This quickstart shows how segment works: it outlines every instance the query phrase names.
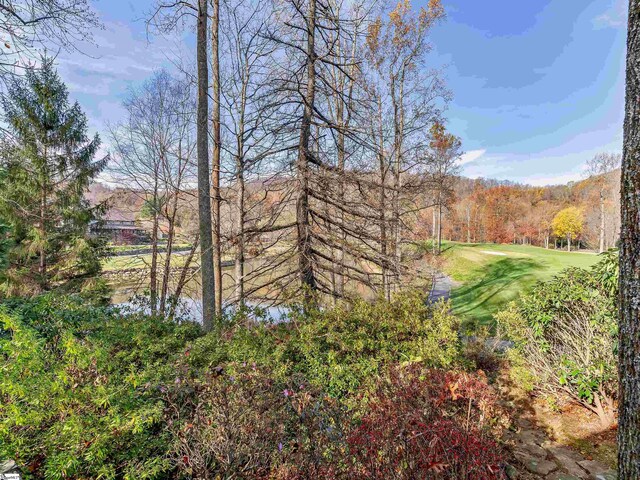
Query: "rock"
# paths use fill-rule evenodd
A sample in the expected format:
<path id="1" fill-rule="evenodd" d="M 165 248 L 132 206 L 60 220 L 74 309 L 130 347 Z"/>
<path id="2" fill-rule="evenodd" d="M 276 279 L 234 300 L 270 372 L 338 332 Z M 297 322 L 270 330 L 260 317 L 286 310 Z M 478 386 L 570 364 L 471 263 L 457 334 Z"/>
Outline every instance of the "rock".
<path id="1" fill-rule="evenodd" d="M 533 430 L 523 430 L 517 434 L 517 438 L 521 443 L 526 444 L 534 444 L 538 445 L 543 442 L 547 438 L 542 434 Z"/>
<path id="2" fill-rule="evenodd" d="M 549 451 L 554 457 L 560 455 L 572 459 L 576 462 L 584 460 L 584 457 L 577 452 L 567 447 L 563 446 L 552 446 L 548 448 Z"/>
<path id="3" fill-rule="evenodd" d="M 528 429 L 532 428 L 532 425 L 530 421 L 526 419 L 522 418 L 518 418 L 516 421 L 516 423 L 519 427 L 524 429 Z"/>
<path id="4" fill-rule="evenodd" d="M 506 463 L 504 471 L 505 470 L 506 477 L 510 480 L 515 480 L 518 478 L 519 474 L 517 470 L 513 465 L 507 464 Z"/>
<path id="5" fill-rule="evenodd" d="M 539 459 L 525 453 L 516 451 L 514 455 L 525 467 L 528 470 L 532 473 L 540 475 L 547 475 L 552 472 L 558 469 L 557 463 L 543 459 Z"/>
<path id="6" fill-rule="evenodd" d="M 594 477 L 599 474 L 603 474 L 609 471 L 607 467 L 600 463 L 596 461 L 588 460 L 584 460 L 582 461 L 577 461 L 578 465 L 588 472 L 588 473 Z"/>
<path id="7" fill-rule="evenodd" d="M 514 432 L 508 430 L 503 433 L 502 437 L 502 441 L 506 443 L 513 442 L 517 441 L 517 434 Z"/>
<path id="8" fill-rule="evenodd" d="M 7 460 L 3 461 L 0 461 L 0 474 L 8 473 L 17 470 L 17 466 L 15 461 L 13 460 Z"/>
<path id="9" fill-rule="evenodd" d="M 545 459 L 547 456 L 547 451 L 543 448 L 534 443 L 523 443 L 516 446 L 515 449 L 523 452 L 527 453 L 532 456 L 541 459 Z"/>
<path id="10" fill-rule="evenodd" d="M 558 464 L 572 476 L 582 479 L 586 478 L 589 475 L 579 466 L 577 462 L 583 459 L 576 453 L 564 447 L 553 447 L 548 449 L 549 452 Z"/>
<path id="11" fill-rule="evenodd" d="M 557 472 L 555 472 L 545 478 L 548 480 L 582 480 L 582 477 L 577 477 L 567 473 Z"/>
<path id="12" fill-rule="evenodd" d="M 613 470 L 608 470 L 608 471 L 598 474 L 594 475 L 592 478 L 595 480 L 617 480 L 617 472 Z"/>

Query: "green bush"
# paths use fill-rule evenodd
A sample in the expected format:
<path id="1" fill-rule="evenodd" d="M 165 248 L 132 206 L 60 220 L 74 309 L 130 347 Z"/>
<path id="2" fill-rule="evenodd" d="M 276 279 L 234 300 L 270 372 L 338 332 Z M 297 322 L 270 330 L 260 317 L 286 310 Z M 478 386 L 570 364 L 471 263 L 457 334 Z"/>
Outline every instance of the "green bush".
<path id="1" fill-rule="evenodd" d="M 288 321 L 272 325 L 264 322 L 234 322 L 218 337 L 210 335 L 200 338 L 190 346 L 189 365 L 206 369 L 226 362 L 236 362 L 268 366 L 275 376 L 286 378 L 299 373 L 315 386 L 336 398 L 348 396 L 368 382 L 375 380 L 380 371 L 395 362 L 418 362 L 430 367 L 450 367 L 460 360 L 460 345 L 458 335 L 458 321 L 450 312 L 450 303 L 443 302 L 430 306 L 419 292 L 410 291 L 396 294 L 389 302 L 381 298 L 371 303 L 360 299 L 351 305 L 340 305 L 327 309 L 315 309 L 305 312 L 300 308 L 292 308 Z"/>
<path id="2" fill-rule="evenodd" d="M 380 299 L 372 303 L 361 300 L 349 307 L 339 306 L 325 311 L 315 310 L 305 315 L 296 312 L 291 319 L 295 333 L 282 350 L 282 359 L 331 395 L 339 397 L 355 392 L 363 383 L 376 378 L 383 367 L 396 362 L 418 362 L 430 367 L 451 367 L 459 358 L 458 321 L 450 312 L 450 305 L 444 301 L 430 306 L 419 292 L 404 292 L 394 296 L 390 302 Z"/>
<path id="3" fill-rule="evenodd" d="M 616 357 L 617 328 L 615 298 L 612 286 L 615 282 L 611 277 L 617 273 L 610 265 L 616 258 L 609 254 L 591 270 L 574 268 L 566 270 L 549 282 L 540 283 L 529 293 L 495 316 L 500 330 L 516 344 L 516 349 L 510 353 L 518 383 L 529 385 L 541 392 L 559 398 L 569 398 L 598 415 L 604 425 L 610 425 L 614 419 L 617 384 Z"/>
<path id="4" fill-rule="evenodd" d="M 458 324 L 446 302 L 428 306 L 420 294 L 410 292 L 397 295 L 389 302 L 382 300 L 307 312 L 294 308 L 288 322 L 274 324 L 257 320 L 252 312 L 244 312 L 225 322 L 222 331 L 204 335 L 196 324 L 171 322 L 139 313 L 128 313 L 91 303 L 79 296 L 44 295 L 30 300 L 5 301 L 0 312 L 0 458 L 13 458 L 26 469 L 26 478 L 109 478 L 147 479 L 173 478 L 195 472 L 197 462 L 215 462 L 217 472 L 227 472 L 256 462 L 281 478 L 327 477 L 332 468 L 325 457 L 343 446 L 332 434 L 341 428 L 341 416 L 347 411 L 349 424 L 365 412 L 368 395 L 390 366 L 404 362 L 429 368 L 459 366 Z M 227 416 L 238 437 L 223 449 L 206 451 L 227 431 L 218 421 Z M 198 447 L 204 459 L 185 452 Z M 229 464 L 225 458 L 230 453 L 241 455 Z M 220 368 L 226 371 L 223 379 L 213 378 Z"/>
<path id="5" fill-rule="evenodd" d="M 106 308 L 88 307 L 76 297 L 56 297 L 48 295 L 20 304 L 14 301 L 0 313 L 0 327 L 3 332 L 0 342 L 0 458 L 12 458 L 26 468 L 25 478 L 122 478 L 133 479 L 158 478 L 171 467 L 165 457 L 172 437 L 163 429 L 163 402 L 157 386 L 173 377 L 171 362 L 198 333 L 199 329 L 191 325 L 178 325 L 138 315 L 124 317 Z"/>

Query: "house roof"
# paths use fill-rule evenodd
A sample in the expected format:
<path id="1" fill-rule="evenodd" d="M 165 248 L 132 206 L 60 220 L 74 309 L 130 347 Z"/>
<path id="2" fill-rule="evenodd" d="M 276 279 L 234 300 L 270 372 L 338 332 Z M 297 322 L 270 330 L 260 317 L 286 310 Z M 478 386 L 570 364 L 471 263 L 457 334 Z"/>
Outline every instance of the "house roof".
<path id="1" fill-rule="evenodd" d="M 116 222 L 123 221 L 131 222 L 135 221 L 135 213 L 114 208 L 110 208 L 106 213 L 103 218 L 106 221 Z"/>

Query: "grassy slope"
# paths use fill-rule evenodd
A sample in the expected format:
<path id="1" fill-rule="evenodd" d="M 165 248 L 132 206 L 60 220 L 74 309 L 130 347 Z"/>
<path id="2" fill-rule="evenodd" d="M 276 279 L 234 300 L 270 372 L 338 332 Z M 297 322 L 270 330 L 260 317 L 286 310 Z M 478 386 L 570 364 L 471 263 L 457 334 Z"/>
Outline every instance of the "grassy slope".
<path id="1" fill-rule="evenodd" d="M 548 250 L 538 247 L 514 245 L 447 243 L 444 248 L 444 271 L 462 285 L 454 289 L 451 296 L 455 313 L 468 325 L 492 325 L 492 315 L 506 304 L 540 280 L 547 280 L 569 266 L 588 268 L 599 260 L 597 255 L 586 253 L 577 253 L 555 250 Z"/>

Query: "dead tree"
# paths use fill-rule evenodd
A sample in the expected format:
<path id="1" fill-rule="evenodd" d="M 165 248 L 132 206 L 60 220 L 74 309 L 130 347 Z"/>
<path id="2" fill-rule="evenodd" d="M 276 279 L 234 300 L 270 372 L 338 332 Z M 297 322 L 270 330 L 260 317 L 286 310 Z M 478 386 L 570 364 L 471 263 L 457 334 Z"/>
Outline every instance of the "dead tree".
<path id="1" fill-rule="evenodd" d="M 273 253 L 264 247 L 272 241 L 265 238 L 271 231 L 280 214 L 276 192 L 281 188 L 280 182 L 270 181 L 277 173 L 270 170 L 268 160 L 279 152 L 275 115 L 278 106 L 273 100 L 269 83 L 270 67 L 274 46 L 265 36 L 267 25 L 271 20 L 271 11 L 257 0 L 244 0 L 236 3 L 224 5 L 222 33 L 223 69 L 222 81 L 223 131 L 223 153 L 227 160 L 223 162 L 223 172 L 227 174 L 230 186 L 225 199 L 229 204 L 229 215 L 228 228 L 224 229 L 222 236 L 234 249 L 234 286 L 228 297 L 239 306 L 245 305 L 247 289 L 264 290 L 266 281 L 256 276 L 253 270 L 247 270 L 248 256 L 266 265 Z"/>

